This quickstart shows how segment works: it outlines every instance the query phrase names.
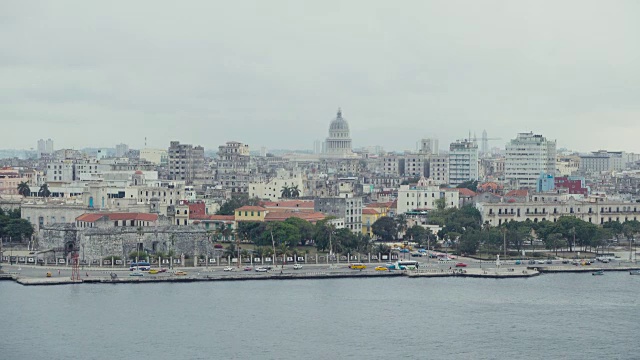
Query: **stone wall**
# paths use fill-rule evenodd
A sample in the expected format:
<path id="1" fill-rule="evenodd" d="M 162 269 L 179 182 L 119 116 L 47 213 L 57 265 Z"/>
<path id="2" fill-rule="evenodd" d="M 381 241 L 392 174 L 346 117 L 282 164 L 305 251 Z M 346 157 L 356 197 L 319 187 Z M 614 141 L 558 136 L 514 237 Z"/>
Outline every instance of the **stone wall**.
<path id="1" fill-rule="evenodd" d="M 161 226 L 146 230 L 140 235 L 136 227 L 122 227 L 105 229 L 93 228 L 87 228 L 79 229 L 72 225 L 59 224 L 41 228 L 39 234 L 38 247 L 40 251 L 53 249 L 60 251 L 68 248 L 70 243 L 78 249 L 80 258 L 90 261 L 111 256 L 118 256 L 126 259 L 130 253 L 136 250 L 141 242 L 143 249 L 150 253 L 174 251 L 177 257 L 183 254 L 191 257 L 195 254 L 212 256 L 214 252 L 213 244 L 207 239 L 206 229 L 196 226 Z M 46 257 L 53 258 L 53 252 Z"/>

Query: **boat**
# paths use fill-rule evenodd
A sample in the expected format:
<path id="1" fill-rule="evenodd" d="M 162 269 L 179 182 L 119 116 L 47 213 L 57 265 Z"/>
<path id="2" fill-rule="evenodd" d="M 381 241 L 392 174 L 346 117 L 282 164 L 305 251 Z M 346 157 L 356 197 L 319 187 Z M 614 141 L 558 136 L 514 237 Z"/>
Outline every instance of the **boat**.
<path id="1" fill-rule="evenodd" d="M 640 275 L 640 270 L 631 270 L 630 273 L 630 275 Z"/>
<path id="2" fill-rule="evenodd" d="M 592 275 L 604 275 L 604 271 L 603 270 L 600 270 L 593 272 Z"/>

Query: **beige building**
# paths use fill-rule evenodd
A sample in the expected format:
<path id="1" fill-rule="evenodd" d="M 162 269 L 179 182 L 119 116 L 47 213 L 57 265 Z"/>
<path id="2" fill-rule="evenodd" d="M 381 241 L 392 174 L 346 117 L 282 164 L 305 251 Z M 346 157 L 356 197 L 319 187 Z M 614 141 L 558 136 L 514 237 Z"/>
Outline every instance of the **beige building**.
<path id="1" fill-rule="evenodd" d="M 22 182 L 28 183 L 29 179 L 25 176 L 21 175 L 19 171 L 12 168 L 2 168 L 0 171 L 0 194 L 10 195 L 14 195 L 18 194 L 18 185 Z"/>
<path id="2" fill-rule="evenodd" d="M 402 214 L 413 211 L 429 211 L 437 208 L 438 199 L 444 199 L 446 208 L 459 208 L 459 190 L 448 188 L 441 188 L 432 180 L 423 178 L 415 185 L 401 185 L 398 191 L 397 214 Z"/>
<path id="3" fill-rule="evenodd" d="M 609 221 L 617 221 L 622 222 L 640 219 L 640 204 L 627 202 L 614 201 L 598 198 L 594 198 L 583 200 L 577 200 L 572 197 L 565 199 L 559 199 L 550 195 L 544 196 L 538 195 L 534 197 L 530 197 L 528 202 L 496 203 L 477 203 L 476 207 L 481 213 L 483 223 L 487 223 L 492 226 L 498 226 L 509 221 L 529 221 L 537 222 L 545 220 L 555 222 L 560 216 L 572 216 L 594 224 L 603 224 Z"/>

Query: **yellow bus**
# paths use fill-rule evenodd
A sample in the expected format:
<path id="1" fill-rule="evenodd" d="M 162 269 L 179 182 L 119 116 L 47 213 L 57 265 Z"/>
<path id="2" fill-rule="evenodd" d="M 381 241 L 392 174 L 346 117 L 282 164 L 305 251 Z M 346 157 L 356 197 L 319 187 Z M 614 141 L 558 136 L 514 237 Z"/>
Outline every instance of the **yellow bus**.
<path id="1" fill-rule="evenodd" d="M 366 269 L 366 265 L 361 263 L 354 263 L 349 265 L 349 268 L 354 269 L 356 269 L 361 270 Z"/>

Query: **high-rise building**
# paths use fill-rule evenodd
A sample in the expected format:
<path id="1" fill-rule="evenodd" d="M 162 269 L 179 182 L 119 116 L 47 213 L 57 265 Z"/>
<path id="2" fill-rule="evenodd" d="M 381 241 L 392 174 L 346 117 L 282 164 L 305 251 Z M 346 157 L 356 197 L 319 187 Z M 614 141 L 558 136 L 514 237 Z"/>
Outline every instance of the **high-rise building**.
<path id="1" fill-rule="evenodd" d="M 186 182 L 186 184 L 191 185 L 197 179 L 201 178 L 204 170 L 204 148 L 201 146 L 194 146 L 190 144 L 180 144 L 179 141 L 171 141 L 170 146 L 168 149 L 169 169 L 169 180 L 182 180 Z"/>
<path id="2" fill-rule="evenodd" d="M 46 153 L 46 143 L 44 139 L 39 139 L 37 143 L 37 149 L 38 157 L 39 157 L 44 153 Z"/>
<path id="3" fill-rule="evenodd" d="M 529 132 L 527 133 L 520 133 L 506 145 L 505 164 L 505 181 L 510 188 L 514 189 L 525 188 L 536 189 L 538 179 L 541 173 L 555 176 L 556 168 L 556 142 L 547 139 L 541 135 L 537 135 Z"/>
<path id="4" fill-rule="evenodd" d="M 449 161 L 449 185 L 456 186 L 470 180 L 478 180 L 478 147 L 475 142 L 467 139 L 468 140 L 459 140 L 450 144 Z"/>
<path id="5" fill-rule="evenodd" d="M 51 139 L 47 139 L 46 141 L 43 139 L 39 139 L 37 143 L 37 152 L 39 157 L 46 153 L 47 154 L 53 154 L 54 150 L 53 140 Z"/>
<path id="6" fill-rule="evenodd" d="M 431 155 L 429 158 L 429 178 L 434 181 L 441 184 L 449 184 L 449 155 Z"/>
<path id="7" fill-rule="evenodd" d="M 216 179 L 225 189 L 229 189 L 234 193 L 248 193 L 248 183 L 253 180 L 253 175 L 249 145 L 234 141 L 230 141 L 219 147 L 218 154 L 216 161 Z"/>
<path id="8" fill-rule="evenodd" d="M 129 149 L 128 145 L 124 144 L 120 144 L 116 145 L 116 157 L 123 157 L 127 153 Z"/>
<path id="9" fill-rule="evenodd" d="M 47 139 L 46 142 L 46 153 L 52 154 L 54 151 L 54 144 L 52 139 Z"/>
<path id="10" fill-rule="evenodd" d="M 419 143 L 419 145 L 418 152 L 422 154 L 431 154 L 435 155 L 439 154 L 439 148 L 438 150 L 439 144 L 438 139 L 432 138 L 423 138 Z"/>

